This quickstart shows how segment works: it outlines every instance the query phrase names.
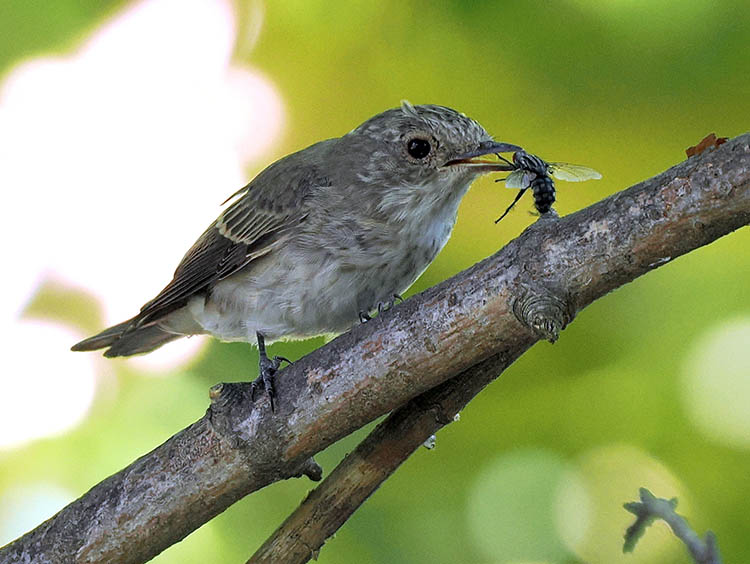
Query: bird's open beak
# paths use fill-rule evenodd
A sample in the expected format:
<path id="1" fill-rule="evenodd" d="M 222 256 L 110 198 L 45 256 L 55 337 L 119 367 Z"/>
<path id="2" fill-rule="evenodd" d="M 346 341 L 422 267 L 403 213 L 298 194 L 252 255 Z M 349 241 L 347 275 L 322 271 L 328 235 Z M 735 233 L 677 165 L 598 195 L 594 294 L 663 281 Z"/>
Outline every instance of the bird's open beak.
<path id="1" fill-rule="evenodd" d="M 505 162 L 497 159 L 493 159 L 487 156 L 497 153 L 514 152 L 521 151 L 522 147 L 507 143 L 500 143 L 492 141 L 488 141 L 480 144 L 479 148 L 461 155 L 450 160 L 443 165 L 445 167 L 462 166 L 474 169 L 479 169 L 483 172 L 500 171 L 513 171 L 514 167 Z"/>

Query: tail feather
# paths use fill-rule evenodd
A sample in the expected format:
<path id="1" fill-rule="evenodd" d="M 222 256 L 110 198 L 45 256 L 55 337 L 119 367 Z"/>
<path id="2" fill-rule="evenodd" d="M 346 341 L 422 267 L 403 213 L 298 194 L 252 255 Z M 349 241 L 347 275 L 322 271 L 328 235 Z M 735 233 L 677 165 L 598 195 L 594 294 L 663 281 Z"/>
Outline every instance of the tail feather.
<path id="1" fill-rule="evenodd" d="M 168 332 L 163 330 L 156 325 L 150 325 L 133 330 L 126 333 L 116 340 L 104 354 L 105 357 L 127 356 L 149 352 L 161 346 L 166 343 L 184 336 L 182 335 Z"/>
<path id="2" fill-rule="evenodd" d="M 71 351 L 92 351 L 110 346 L 122 336 L 132 324 L 135 318 L 133 318 L 111 327 L 93 336 L 83 340 L 71 347 Z"/>
<path id="3" fill-rule="evenodd" d="M 165 331 L 159 328 L 156 324 L 133 328 L 133 318 L 105 330 L 74 345 L 70 350 L 77 351 L 91 351 L 109 347 L 104 353 L 105 357 L 127 356 L 149 352 L 168 342 L 181 337 L 182 335 Z"/>

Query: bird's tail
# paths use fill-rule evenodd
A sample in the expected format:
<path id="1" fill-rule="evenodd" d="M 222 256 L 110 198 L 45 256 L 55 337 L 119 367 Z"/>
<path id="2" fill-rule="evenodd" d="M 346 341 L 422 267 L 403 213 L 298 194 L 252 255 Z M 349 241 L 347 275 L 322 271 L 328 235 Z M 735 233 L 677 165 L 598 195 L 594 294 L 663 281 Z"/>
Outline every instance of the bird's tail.
<path id="1" fill-rule="evenodd" d="M 91 351 L 108 347 L 104 353 L 105 357 L 127 356 L 149 352 L 168 342 L 181 337 L 182 335 L 169 332 L 162 329 L 155 324 L 147 325 L 140 327 L 135 327 L 133 318 L 103 331 L 78 343 L 71 347 L 71 351 Z"/>

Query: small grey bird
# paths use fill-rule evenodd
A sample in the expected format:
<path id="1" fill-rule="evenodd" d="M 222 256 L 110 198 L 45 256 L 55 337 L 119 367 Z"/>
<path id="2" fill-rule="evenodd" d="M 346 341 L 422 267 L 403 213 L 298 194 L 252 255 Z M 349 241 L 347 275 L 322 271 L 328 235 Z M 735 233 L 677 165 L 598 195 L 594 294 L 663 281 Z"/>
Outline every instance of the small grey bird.
<path id="1" fill-rule="evenodd" d="M 456 220 L 458 205 L 472 182 L 485 172 L 513 170 L 504 162 L 482 156 L 522 150 L 519 146 L 495 142 L 480 124 L 457 111 L 437 105 L 411 105 L 404 101 L 400 107 L 380 113 L 342 137 L 326 140 L 276 161 L 226 201 L 235 199 L 204 232 L 179 263 L 172 281 L 134 317 L 72 346 L 73 351 L 87 351 L 108 347 L 103 356 L 116 357 L 149 352 L 168 342 L 187 335 L 208 334 L 225 341 L 257 342 L 260 354 L 260 375 L 252 390 L 262 385 L 273 403 L 272 379 L 284 357 L 267 358 L 265 342 L 341 333 L 384 304 L 390 304 L 416 280 L 446 244 Z"/>

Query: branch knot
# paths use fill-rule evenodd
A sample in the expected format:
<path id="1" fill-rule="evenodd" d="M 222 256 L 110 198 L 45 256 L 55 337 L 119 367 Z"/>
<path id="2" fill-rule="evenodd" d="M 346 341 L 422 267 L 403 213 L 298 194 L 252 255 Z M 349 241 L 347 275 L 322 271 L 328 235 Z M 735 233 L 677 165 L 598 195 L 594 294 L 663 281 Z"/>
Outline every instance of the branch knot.
<path id="1" fill-rule="evenodd" d="M 527 284 L 521 284 L 518 290 L 511 299 L 511 307 L 516 318 L 539 338 L 554 343 L 558 338 L 560 333 L 573 319 L 575 315 L 575 310 L 570 299 L 561 297 L 562 292 L 557 292 L 540 285 L 534 288 Z"/>

